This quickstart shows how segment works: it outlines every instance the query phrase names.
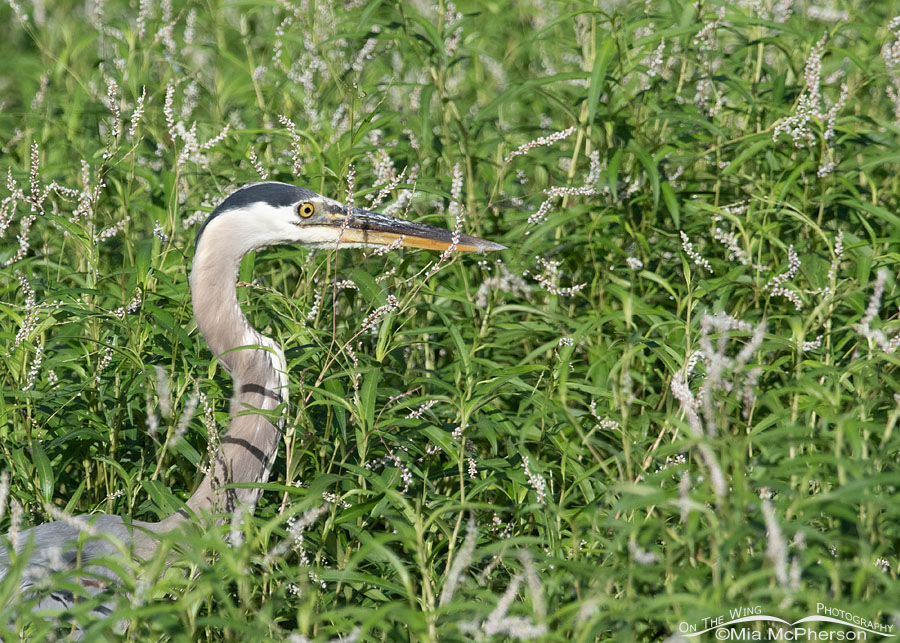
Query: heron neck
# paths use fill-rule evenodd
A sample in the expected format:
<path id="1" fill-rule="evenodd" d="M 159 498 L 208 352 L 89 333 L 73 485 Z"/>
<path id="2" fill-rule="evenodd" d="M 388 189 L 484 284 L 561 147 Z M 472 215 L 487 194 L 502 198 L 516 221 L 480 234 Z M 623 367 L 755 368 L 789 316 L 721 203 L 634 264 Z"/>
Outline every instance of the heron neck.
<path id="1" fill-rule="evenodd" d="M 210 463 L 210 470 L 186 504 L 193 511 L 233 512 L 242 504 L 252 511 L 261 494 L 260 489 L 224 489 L 225 485 L 233 483 L 263 483 L 268 479 L 277 450 L 283 419 L 274 417 L 279 406 L 287 402 L 286 364 L 280 344 L 253 329 L 239 308 L 236 290 L 236 278 L 241 255 L 230 255 L 211 249 L 227 247 L 227 243 L 216 242 L 216 228 L 209 225 L 198 245 L 190 278 L 195 320 L 209 347 L 232 377 L 234 389 L 229 427 L 218 444 L 210 444 L 210 452 L 216 454 Z"/>

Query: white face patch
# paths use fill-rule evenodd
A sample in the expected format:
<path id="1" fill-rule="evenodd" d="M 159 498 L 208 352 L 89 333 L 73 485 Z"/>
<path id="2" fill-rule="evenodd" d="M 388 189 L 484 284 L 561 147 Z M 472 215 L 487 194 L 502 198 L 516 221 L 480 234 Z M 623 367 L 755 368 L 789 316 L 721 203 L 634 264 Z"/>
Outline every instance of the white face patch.
<path id="1" fill-rule="evenodd" d="M 225 249 L 230 253 L 242 255 L 253 250 L 271 245 L 296 243 L 304 244 L 304 236 L 299 225 L 300 219 L 292 206 L 274 207 L 264 202 L 259 202 L 246 207 L 225 211 L 210 220 L 202 234 L 200 244 L 204 251 L 214 252 Z"/>
<path id="2" fill-rule="evenodd" d="M 340 229 L 328 226 L 316 225 L 301 225 L 298 228 L 299 235 L 303 238 L 297 242 L 304 246 L 318 249 L 329 248 L 333 248 L 336 244 L 340 234 Z"/>

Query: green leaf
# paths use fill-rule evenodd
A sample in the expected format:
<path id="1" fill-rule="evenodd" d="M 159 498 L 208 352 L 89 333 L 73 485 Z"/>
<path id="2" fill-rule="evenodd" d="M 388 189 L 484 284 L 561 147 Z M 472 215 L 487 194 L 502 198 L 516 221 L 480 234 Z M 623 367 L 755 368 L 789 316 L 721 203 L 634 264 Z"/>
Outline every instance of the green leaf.
<path id="1" fill-rule="evenodd" d="M 615 50 L 615 39 L 611 36 L 602 37 L 602 41 L 596 55 L 591 72 L 587 101 L 587 107 L 588 111 L 587 120 L 587 124 L 592 124 L 596 113 L 600 97 L 603 91 L 607 68 Z"/>
<path id="2" fill-rule="evenodd" d="M 380 306 L 384 304 L 386 300 L 386 295 L 383 287 L 376 282 L 374 276 L 367 271 L 357 268 L 351 272 L 350 278 L 357 286 L 365 302 L 370 305 Z"/>
<path id="3" fill-rule="evenodd" d="M 378 386 L 381 380 L 381 368 L 375 367 L 366 372 L 363 378 L 363 383 L 361 391 L 361 401 L 363 416 L 365 420 L 366 426 L 370 429 L 374 428 L 375 418 L 375 411 Z"/>
<path id="4" fill-rule="evenodd" d="M 462 360 L 466 374 L 471 373 L 471 351 L 464 341 L 459 331 L 454 323 L 445 315 L 443 311 L 438 309 L 438 313 L 445 324 L 445 328 L 452 338 L 455 348 L 456 357 Z"/>
<path id="5" fill-rule="evenodd" d="M 681 229 L 681 220 L 678 202 L 670 183 L 667 181 L 661 184 L 660 187 L 664 202 L 670 214 L 671 214 L 675 229 Z"/>
<path id="6" fill-rule="evenodd" d="M 31 449 L 32 455 L 32 460 L 34 464 L 38 482 L 38 486 L 42 497 L 45 502 L 51 502 L 53 495 L 55 480 L 53 469 L 48 458 L 39 442 L 33 440 Z"/>

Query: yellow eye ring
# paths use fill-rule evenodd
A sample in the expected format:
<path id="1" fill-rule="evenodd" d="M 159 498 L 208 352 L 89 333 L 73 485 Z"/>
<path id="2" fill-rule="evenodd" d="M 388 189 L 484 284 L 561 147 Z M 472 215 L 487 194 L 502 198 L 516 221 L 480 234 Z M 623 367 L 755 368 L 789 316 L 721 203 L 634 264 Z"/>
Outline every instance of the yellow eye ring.
<path id="1" fill-rule="evenodd" d="M 315 205 L 311 202 L 304 202 L 297 207 L 297 211 L 299 215 L 303 218 L 308 218 L 313 215 L 315 211 Z"/>

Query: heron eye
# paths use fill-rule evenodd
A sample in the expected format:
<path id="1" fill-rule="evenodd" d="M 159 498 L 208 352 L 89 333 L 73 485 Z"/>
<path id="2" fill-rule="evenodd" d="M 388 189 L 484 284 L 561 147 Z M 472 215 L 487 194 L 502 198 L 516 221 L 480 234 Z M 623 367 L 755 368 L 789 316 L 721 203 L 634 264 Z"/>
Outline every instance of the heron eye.
<path id="1" fill-rule="evenodd" d="M 313 215 L 315 211 L 315 206 L 310 202 L 304 202 L 298 206 L 297 210 L 299 215 L 304 218 L 307 218 Z"/>

